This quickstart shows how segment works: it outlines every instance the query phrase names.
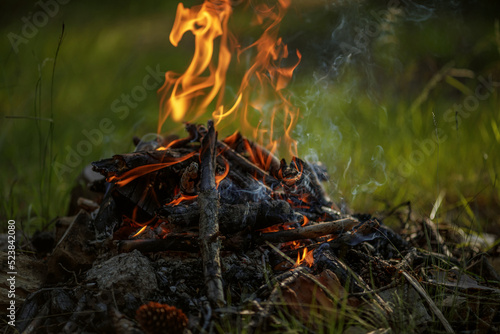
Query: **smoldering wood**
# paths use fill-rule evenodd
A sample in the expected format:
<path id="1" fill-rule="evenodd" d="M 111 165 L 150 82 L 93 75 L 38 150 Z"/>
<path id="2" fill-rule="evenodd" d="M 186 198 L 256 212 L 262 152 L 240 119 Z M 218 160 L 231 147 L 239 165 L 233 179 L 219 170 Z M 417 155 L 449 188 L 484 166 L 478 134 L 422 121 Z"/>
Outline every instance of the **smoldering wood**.
<path id="1" fill-rule="evenodd" d="M 290 188 L 289 192 L 301 195 L 305 195 L 310 199 L 307 201 L 317 206 L 332 207 L 333 203 L 329 198 L 319 180 L 315 171 L 311 165 L 305 161 L 295 157 L 291 164 L 297 171 L 300 176 L 297 180 L 288 184 Z M 338 210 L 336 206 L 333 209 Z"/>
<path id="2" fill-rule="evenodd" d="M 189 233 L 175 233 L 167 235 L 164 239 L 148 239 L 126 240 L 120 240 L 117 244 L 118 252 L 123 253 L 130 252 L 137 250 L 143 253 L 149 253 L 166 252 L 170 251 L 175 252 L 181 252 L 196 253 L 200 252 L 199 234 L 191 232 Z M 251 234 L 244 232 L 238 232 L 221 240 L 224 251 L 246 251 L 251 244 Z"/>
<path id="3" fill-rule="evenodd" d="M 222 274 L 220 262 L 220 254 L 221 242 L 219 238 L 218 211 L 219 207 L 218 194 L 215 181 L 216 151 L 217 136 L 212 121 L 208 122 L 208 130 L 201 143 L 201 150 L 200 190 L 198 200 L 200 207 L 199 233 L 200 239 L 200 245 L 204 268 L 205 283 L 207 288 L 207 299 L 215 306 L 222 307 L 225 303 L 222 281 Z"/>
<path id="4" fill-rule="evenodd" d="M 159 206 L 161 201 L 166 199 L 165 196 L 171 196 L 171 192 L 169 190 L 170 185 L 173 184 L 172 179 L 159 177 L 157 176 L 159 172 L 153 172 L 136 179 L 122 186 L 116 186 L 113 192 L 113 196 L 123 215 L 130 217 L 133 216 L 134 207 L 141 209 L 136 211 L 135 215 L 139 221 L 149 220 L 154 214 L 155 210 Z M 144 215 L 142 219 L 136 216 Z M 161 191 L 162 187 L 166 191 Z"/>
<path id="5" fill-rule="evenodd" d="M 254 157 L 260 157 L 264 165 L 268 165 L 268 167 L 265 171 L 276 178 L 278 177 L 278 173 L 280 168 L 280 160 L 273 154 L 268 150 L 262 146 L 242 136 L 240 132 L 237 132 L 233 142 L 228 145 L 238 153 L 242 155 L 248 152 L 248 147 L 251 151 L 251 152 Z M 266 166 L 260 166 L 262 168 Z"/>
<path id="6" fill-rule="evenodd" d="M 298 158 L 295 159 L 300 160 L 303 165 L 303 173 L 309 178 L 309 182 L 307 184 L 311 193 L 317 198 L 319 202 L 322 206 L 331 207 L 333 203 L 327 194 L 324 188 L 321 184 L 319 180 L 316 172 L 312 166 L 309 163 Z"/>
<path id="7" fill-rule="evenodd" d="M 172 201 L 173 190 L 177 186 L 178 181 L 182 174 L 176 172 L 169 168 L 164 169 L 149 173 L 135 179 L 122 186 L 113 185 L 111 193 L 116 204 L 119 208 L 123 215 L 130 217 L 134 214 L 139 221 L 146 221 L 151 219 L 159 206 L 163 203 Z M 134 207 L 140 209 L 133 214 Z"/>
<path id="8" fill-rule="evenodd" d="M 238 169 L 237 164 L 234 163 L 234 161 L 226 159 L 226 157 L 219 155 L 216 159 L 218 165 L 221 166 L 229 165 L 230 170 L 226 178 L 232 181 L 232 183 L 241 189 L 244 190 L 260 189 L 260 191 L 264 192 L 270 195 L 272 192 L 271 188 L 267 185 L 263 183 L 258 181 L 250 175 Z"/>
<path id="9" fill-rule="evenodd" d="M 220 230 L 224 235 L 236 233 L 240 231 L 248 230 L 252 231 L 288 222 L 299 221 L 302 217 L 295 213 L 287 201 L 279 200 L 272 201 L 252 202 L 245 204 L 228 204 L 222 203 L 219 208 L 219 226 Z M 158 215 L 174 225 L 189 227 L 195 226 L 199 223 L 201 206 L 197 203 L 193 203 L 189 205 L 165 206 L 159 209 Z"/>
<path id="10" fill-rule="evenodd" d="M 343 214 L 341 212 L 324 207 L 319 208 L 317 207 L 311 208 L 295 207 L 294 210 L 297 213 L 302 215 L 306 217 L 311 221 L 332 221 L 341 219 L 349 217 L 351 215 Z"/>
<path id="11" fill-rule="evenodd" d="M 171 234 L 162 239 L 148 239 L 126 240 L 122 240 L 118 242 L 118 252 L 130 252 L 134 250 L 137 250 L 143 253 L 149 253 L 167 251 L 180 251 L 197 253 L 200 250 L 199 245 L 199 236 L 196 234 Z"/>
<path id="12" fill-rule="evenodd" d="M 339 220 L 328 222 L 323 222 L 315 225 L 311 225 L 283 231 L 266 233 L 262 233 L 258 241 L 262 243 L 266 241 L 273 243 L 277 243 L 305 239 L 312 239 L 328 235 L 334 234 L 338 235 L 344 232 L 350 231 L 363 224 L 353 218 L 345 218 Z"/>
<path id="13" fill-rule="evenodd" d="M 201 135 L 198 130 L 198 126 L 196 124 L 190 123 L 186 123 L 186 127 L 185 128 L 188 133 L 187 137 L 175 140 L 168 144 L 168 147 L 171 149 L 181 148 L 185 147 L 191 143 L 195 142 L 200 140 Z"/>
<path id="14" fill-rule="evenodd" d="M 131 153 L 115 155 L 111 158 L 100 160 L 92 163 L 92 169 L 108 178 L 112 176 L 120 175 L 135 168 L 142 166 L 153 164 L 172 162 L 181 158 L 187 154 L 194 152 L 196 148 L 184 148 L 148 151 L 142 151 Z M 166 167 L 178 173 L 191 163 L 191 161 L 196 161 L 198 158 L 197 153 L 190 158 L 184 161 L 179 162 L 171 166 Z"/>
<path id="15" fill-rule="evenodd" d="M 323 163 L 318 161 L 319 162 L 311 163 L 310 164 L 311 168 L 313 169 L 319 181 L 324 182 L 324 181 L 328 181 L 330 178 L 329 174 L 328 173 L 327 168 Z"/>
<path id="16" fill-rule="evenodd" d="M 272 189 L 276 188 L 280 186 L 280 181 L 273 177 L 256 165 L 251 162 L 247 159 L 235 151 L 225 143 L 221 141 L 217 141 L 217 147 L 230 164 L 230 168 L 238 170 L 245 174 L 247 174 L 254 177 L 268 186 Z"/>

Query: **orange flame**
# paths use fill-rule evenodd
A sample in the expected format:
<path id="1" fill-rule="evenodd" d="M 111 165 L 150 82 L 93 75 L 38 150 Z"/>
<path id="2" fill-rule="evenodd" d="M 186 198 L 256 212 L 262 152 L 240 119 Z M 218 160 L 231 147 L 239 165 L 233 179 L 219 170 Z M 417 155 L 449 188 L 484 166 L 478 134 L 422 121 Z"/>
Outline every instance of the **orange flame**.
<path id="1" fill-rule="evenodd" d="M 224 158 L 225 169 L 223 173 L 219 175 L 215 175 L 215 177 L 216 187 L 218 188 L 221 181 L 226 178 L 229 173 L 230 169 L 230 167 L 228 161 L 225 159 Z"/>
<path id="2" fill-rule="evenodd" d="M 303 223 L 301 225 L 302 227 L 306 226 L 309 222 L 309 220 L 304 214 L 303 216 Z"/>
<path id="3" fill-rule="evenodd" d="M 233 11 L 232 0 L 207 0 L 201 5 L 186 9 L 182 3 L 178 5 L 176 17 L 170 36 L 170 42 L 176 47 L 186 32 L 190 31 L 194 36 L 195 50 L 191 61 L 184 73 L 180 74 L 170 71 L 165 74 L 165 84 L 159 89 L 160 101 L 160 111 L 158 129 L 159 134 L 165 121 L 169 118 L 176 122 L 185 121 L 194 122 L 202 116 L 209 116 L 205 113 L 210 107 L 217 126 L 222 127 L 239 118 L 242 131 L 252 135 L 259 144 L 274 152 L 280 143 L 286 144 L 291 155 L 296 155 L 296 142 L 292 137 L 292 131 L 298 119 L 299 110 L 288 101 L 288 96 L 284 91 L 301 59 L 301 54 L 297 51 L 297 62 L 289 67 L 281 67 L 282 60 L 288 57 L 288 47 L 278 35 L 279 25 L 290 5 L 290 0 L 278 0 L 274 7 L 263 4 L 252 4 L 255 14 L 254 23 L 263 28 L 263 33 L 255 42 L 245 47 L 240 47 L 235 37 L 228 28 L 229 19 Z M 227 72 L 236 49 L 238 62 L 243 54 L 250 56 L 250 67 L 243 76 L 237 93 L 232 96 L 233 101 L 228 103 L 224 98 Z"/>
<path id="4" fill-rule="evenodd" d="M 291 159 L 294 163 L 298 172 L 298 174 L 294 177 L 289 178 L 283 177 L 281 169 L 279 173 L 279 174 L 283 181 L 289 185 L 293 185 L 294 184 L 301 179 L 303 172 L 303 166 L 302 162 L 298 161 L 297 160 L 295 156 Z"/>
<path id="5" fill-rule="evenodd" d="M 313 263 L 314 265 L 313 250 L 308 251 L 307 247 L 303 250 L 302 254 L 298 253 L 297 256 L 297 260 L 295 266 L 296 267 L 304 263 L 309 267 L 312 267 Z"/>
<path id="6" fill-rule="evenodd" d="M 166 204 L 166 206 L 175 206 L 180 204 L 181 202 L 195 199 L 199 196 L 197 195 L 185 195 L 181 194 L 180 197 L 177 198 Z"/>
<path id="7" fill-rule="evenodd" d="M 213 100 L 219 93 L 219 102 L 222 98 L 223 88 L 225 84 L 226 73 L 231 59 L 231 53 L 229 47 L 229 34 L 227 25 L 232 9 L 229 1 L 205 1 L 203 5 L 195 6 L 190 9 L 184 7 L 182 3 L 178 5 L 176 17 L 170 36 L 170 42 L 176 47 L 185 33 L 190 30 L 195 37 L 195 51 L 191 63 L 184 74 L 180 75 L 170 71 L 166 73 L 164 85 L 159 89 L 161 107 L 158 128 L 158 134 L 164 122 L 170 116 L 177 122 L 184 120 L 187 113 L 196 110 L 195 114 L 189 116 L 190 120 L 194 121 L 202 115 Z M 212 61 L 215 41 L 220 36 L 218 63 L 216 67 Z M 209 75 L 205 76 L 207 70 Z"/>
<path id="8" fill-rule="evenodd" d="M 146 229 L 148 225 L 144 225 L 139 231 L 135 233 L 132 237 L 133 238 L 139 235 Z"/>
<path id="9" fill-rule="evenodd" d="M 277 149 L 277 142 L 274 141 L 271 146 L 273 146 L 268 154 L 264 154 L 264 152 L 258 147 L 252 148 L 248 140 L 244 139 L 243 143 L 244 143 L 245 148 L 249 155 L 250 160 L 255 164 L 264 170 L 268 171 L 272 162 L 273 155 Z"/>
<path id="10" fill-rule="evenodd" d="M 228 136 L 224 139 L 223 140 L 227 145 L 231 147 L 241 136 L 242 135 L 238 132 L 240 131 L 235 131 L 232 135 Z"/>

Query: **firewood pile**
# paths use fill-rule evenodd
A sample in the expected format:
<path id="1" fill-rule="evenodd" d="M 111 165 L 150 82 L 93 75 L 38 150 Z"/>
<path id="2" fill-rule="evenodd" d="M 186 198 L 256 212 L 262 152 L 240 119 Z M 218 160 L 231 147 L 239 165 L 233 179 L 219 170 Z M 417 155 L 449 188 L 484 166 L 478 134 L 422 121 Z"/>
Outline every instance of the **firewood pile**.
<path id="1" fill-rule="evenodd" d="M 55 236 L 56 246 L 38 259 L 23 254 L 19 260 L 21 277 L 33 277 L 19 298 L 23 305 L 17 315 L 17 329 L 23 333 L 161 333 L 224 332 L 223 323 L 229 324 L 235 331 L 247 326 L 250 331 L 295 330 L 314 332 L 334 327 L 345 333 L 399 333 L 411 329 L 420 332 L 498 332 L 500 324 L 500 278 L 487 256 L 496 256 L 497 248 L 491 246 L 488 253 L 480 252 L 488 242 L 478 237 L 475 245 L 465 245 L 469 237 L 463 233 L 445 233 L 430 220 L 416 218 L 409 209 L 398 208 L 390 214 L 400 215 L 402 230 L 398 233 L 384 225 L 382 217 L 342 212 L 328 197 L 321 183 L 329 177 L 322 166 L 308 163 L 296 157 L 289 164 L 238 133 L 219 141 L 213 125 L 210 121 L 207 126 L 187 124 L 188 137 L 179 139 L 158 139 L 148 142 L 136 141 L 136 151 L 92 163 L 94 171 L 102 174 L 89 185 L 98 195 L 77 201 L 82 210 L 72 217 L 59 219 Z M 357 318 L 346 315 L 357 313 Z"/>

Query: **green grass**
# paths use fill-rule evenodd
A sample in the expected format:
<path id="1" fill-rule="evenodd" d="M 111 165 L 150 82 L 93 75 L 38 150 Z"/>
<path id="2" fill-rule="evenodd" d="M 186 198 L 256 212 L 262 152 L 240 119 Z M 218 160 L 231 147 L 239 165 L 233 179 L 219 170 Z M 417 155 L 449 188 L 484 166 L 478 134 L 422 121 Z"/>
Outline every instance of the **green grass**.
<path id="1" fill-rule="evenodd" d="M 450 219 L 478 230 L 494 231 L 499 225 L 500 191 L 497 180 L 500 163 L 500 104 L 497 87 L 456 127 L 454 115 L 446 112 L 457 103 L 461 104 L 480 83 L 477 78 L 492 75 L 499 82 L 500 62 L 499 43 L 492 12 L 483 19 L 480 7 L 464 18 L 452 11 L 443 10 L 425 22 L 412 23 L 396 12 L 387 22 L 383 32 L 370 40 L 369 50 L 360 55 L 352 55 L 352 62 L 335 67 L 339 76 L 325 75 L 320 66 L 322 60 L 331 67 L 339 49 L 330 38 L 346 8 L 339 6 L 325 10 L 321 3 L 296 4 L 284 21 L 282 31 L 292 50 L 299 47 L 305 56 L 290 87 L 294 102 L 302 112 L 294 135 L 299 141 L 299 155 L 313 161 L 322 161 L 327 167 L 332 178 L 327 184 L 330 195 L 338 203 L 343 203 L 357 212 L 381 212 L 401 202 L 410 201 L 415 211 L 428 216 L 440 192 L 445 191 L 445 197 L 438 215 L 438 219 Z M 0 187 L 2 200 L 0 219 L 17 219 L 32 230 L 66 213 L 69 192 L 78 173 L 89 162 L 133 149 L 130 138 L 156 131 L 158 101 L 154 90 L 148 90 L 145 99 L 137 103 L 122 120 L 112 109 L 112 102 L 141 84 L 147 73 L 146 67 L 183 71 L 192 53 L 192 45 L 189 37 L 176 49 L 167 41 L 176 9 L 176 2 L 166 2 L 158 6 L 121 2 L 107 4 L 71 2 L 61 6 L 59 12 L 15 53 L 6 37 L 1 42 L 0 100 L 1 114 L 0 148 L 2 153 Z M 88 140 L 81 131 L 98 129 L 103 118 L 109 119 L 114 129 L 104 134 L 101 142 L 59 178 L 52 168 L 56 162 L 64 163 L 70 148 L 76 150 L 80 142 Z M 10 32 L 20 33 L 23 23 L 20 19 L 39 7 L 27 3 L 13 6 L 1 29 L 4 37 Z M 411 167 L 406 163 L 422 151 L 418 142 L 435 143 Z M 65 32 L 53 76 L 52 70 L 63 21 Z M 448 64 L 453 68 L 469 70 L 449 73 L 440 78 L 435 75 Z M 447 139 L 436 145 L 436 129 Z M 473 73 L 474 77 L 460 77 L 461 73 Z M 238 31 L 244 33 L 246 28 L 236 25 Z"/>

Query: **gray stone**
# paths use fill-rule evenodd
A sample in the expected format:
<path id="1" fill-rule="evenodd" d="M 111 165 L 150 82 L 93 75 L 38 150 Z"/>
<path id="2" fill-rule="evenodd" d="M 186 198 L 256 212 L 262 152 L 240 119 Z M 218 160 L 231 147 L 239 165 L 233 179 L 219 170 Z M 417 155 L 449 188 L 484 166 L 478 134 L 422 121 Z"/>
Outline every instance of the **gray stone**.
<path id="1" fill-rule="evenodd" d="M 129 293 L 138 299 L 142 301 L 148 300 L 158 289 L 157 281 L 154 270 L 149 259 L 138 251 L 134 250 L 133 252 L 120 254 L 99 264 L 96 263 L 87 273 L 87 280 L 95 280 L 100 289 L 112 292 L 116 299 Z"/>

